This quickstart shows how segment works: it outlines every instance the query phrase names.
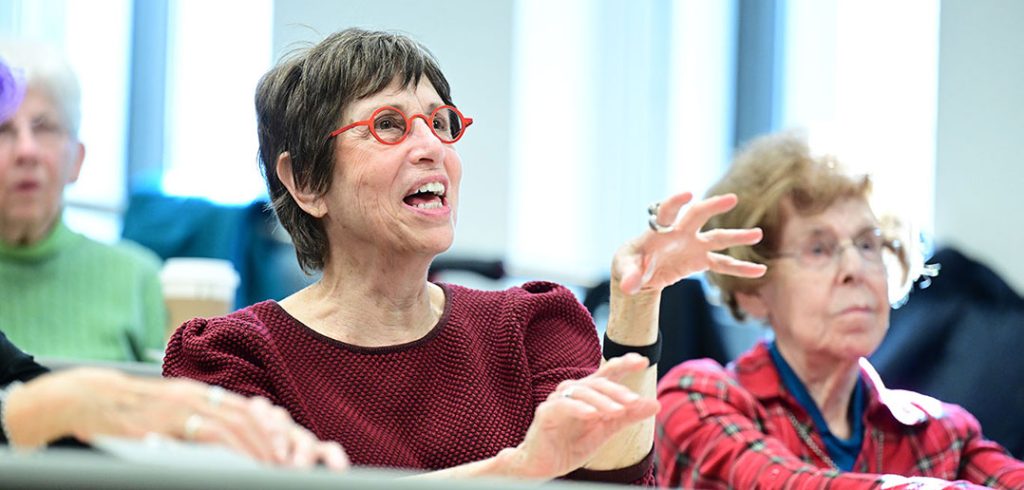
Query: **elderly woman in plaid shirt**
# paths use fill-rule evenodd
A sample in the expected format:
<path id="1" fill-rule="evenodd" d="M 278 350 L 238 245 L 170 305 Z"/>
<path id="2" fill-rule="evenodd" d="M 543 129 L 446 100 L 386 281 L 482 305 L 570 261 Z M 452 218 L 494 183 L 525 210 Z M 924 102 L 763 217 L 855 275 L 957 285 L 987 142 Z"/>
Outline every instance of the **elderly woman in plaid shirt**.
<path id="1" fill-rule="evenodd" d="M 869 206 L 870 179 L 846 173 L 833 157 L 813 155 L 801 133 L 785 133 L 756 139 L 737 158 L 729 173 L 709 191 L 709 195 L 735 193 L 739 198 L 738 207 L 709 221 L 706 227 L 761 227 L 765 237 L 759 245 L 730 248 L 729 254 L 741 260 L 768 264 L 768 274 L 755 280 L 708 273 L 735 317 L 749 316 L 766 321 L 774 333 L 774 340 L 760 343 L 725 368 L 710 360 L 689 361 L 673 369 L 659 384 L 660 411 L 657 432 L 659 483 L 664 486 L 691 488 L 937 488 L 981 485 L 1002 488 L 1024 488 L 1024 463 L 1010 457 L 1000 445 L 985 439 L 975 418 L 964 409 L 917 393 L 887 389 L 865 358 L 877 348 L 888 330 L 890 299 L 903 297 L 920 267 L 890 229 L 882 225 Z"/>

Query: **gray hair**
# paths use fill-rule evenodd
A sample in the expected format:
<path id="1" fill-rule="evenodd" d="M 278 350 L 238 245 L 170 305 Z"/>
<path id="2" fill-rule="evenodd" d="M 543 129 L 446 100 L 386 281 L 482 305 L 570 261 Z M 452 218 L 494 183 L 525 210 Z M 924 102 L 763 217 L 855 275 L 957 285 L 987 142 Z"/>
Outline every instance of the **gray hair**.
<path id="1" fill-rule="evenodd" d="M 28 88 L 41 90 L 51 97 L 63 118 L 63 123 L 73 139 L 77 140 L 81 121 L 81 99 L 79 82 L 67 59 L 61 51 L 52 46 L 34 42 L 4 40 L 0 42 L 0 57 L 13 69 L 20 70 Z"/>
<path id="2" fill-rule="evenodd" d="M 342 115 L 351 103 L 382 91 L 397 80 L 404 86 L 415 86 L 424 75 L 445 103 L 452 106 L 449 85 L 433 55 L 420 43 L 402 34 L 352 28 L 335 33 L 313 46 L 291 53 L 263 76 L 257 87 L 255 99 L 258 127 L 260 167 L 267 185 L 272 207 L 294 244 L 299 265 L 308 273 L 322 270 L 329 257 L 329 239 L 320 220 L 302 210 L 279 179 L 276 170 L 277 159 L 284 152 L 289 152 L 296 188 L 322 195 L 330 189 L 334 169 L 333 146 L 336 139 L 328 140 L 328 135 L 341 124 Z"/>

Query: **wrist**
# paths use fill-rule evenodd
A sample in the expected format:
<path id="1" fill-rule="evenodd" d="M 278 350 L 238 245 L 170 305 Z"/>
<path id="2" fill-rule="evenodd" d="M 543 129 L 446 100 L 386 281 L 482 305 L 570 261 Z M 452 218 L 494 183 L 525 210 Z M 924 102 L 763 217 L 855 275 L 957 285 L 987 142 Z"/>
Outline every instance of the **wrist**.
<path id="1" fill-rule="evenodd" d="M 22 387 L 23 383 L 20 381 L 15 381 L 0 390 L 0 429 L 6 439 L 9 446 L 13 448 L 17 446 L 16 436 L 12 435 L 12 428 L 15 424 L 8 423 L 8 415 L 10 404 L 10 399 L 13 394 Z"/>
<path id="2" fill-rule="evenodd" d="M 634 294 L 627 294 L 621 291 L 618 281 L 612 279 L 609 303 L 609 319 L 606 335 L 612 340 L 617 343 L 630 346 L 645 346 L 653 344 L 657 341 L 659 332 L 658 323 L 661 295 L 661 290 L 640 291 Z"/>
<path id="3" fill-rule="evenodd" d="M 532 465 L 527 461 L 525 452 L 521 445 L 514 447 L 506 448 L 502 450 L 495 456 L 494 461 L 495 474 L 502 477 L 513 479 L 542 480 L 550 480 L 555 476 L 538 474 L 535 465 Z"/>
<path id="4" fill-rule="evenodd" d="M 602 355 L 605 360 L 610 360 L 614 358 L 623 356 L 630 353 L 634 353 L 644 357 L 648 360 L 648 366 L 654 366 L 660 362 L 662 350 L 662 337 L 659 331 L 655 342 L 645 345 L 632 345 L 622 344 L 613 340 L 606 332 L 602 345 Z"/>
<path id="5" fill-rule="evenodd" d="M 7 415 L 7 422 L 14 434 L 9 434 L 13 444 L 20 448 L 33 449 L 41 447 L 71 433 L 71 422 L 77 409 L 74 403 L 74 398 L 68 394 L 74 387 L 62 382 L 62 377 L 60 373 L 42 376 L 23 386 L 11 395 Z"/>
<path id="6" fill-rule="evenodd" d="M 19 450 L 29 450 L 37 448 L 57 438 L 50 436 L 50 432 L 54 427 L 51 420 L 45 416 L 45 410 L 39 405 L 39 381 L 27 384 L 17 383 L 8 387 L 4 396 L 1 416 L 4 430 L 7 437 L 9 446 Z"/>

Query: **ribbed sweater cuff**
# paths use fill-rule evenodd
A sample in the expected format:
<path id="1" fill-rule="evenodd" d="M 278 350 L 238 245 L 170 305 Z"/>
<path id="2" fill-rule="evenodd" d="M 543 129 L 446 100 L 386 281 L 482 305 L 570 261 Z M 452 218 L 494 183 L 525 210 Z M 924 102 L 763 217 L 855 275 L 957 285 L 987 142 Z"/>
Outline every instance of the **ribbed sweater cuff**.
<path id="1" fill-rule="evenodd" d="M 642 480 L 652 469 L 654 458 L 654 447 L 642 460 L 635 464 L 627 467 L 609 470 L 594 470 L 583 468 L 574 471 L 562 477 L 562 479 L 600 482 L 620 484 L 630 484 Z"/>

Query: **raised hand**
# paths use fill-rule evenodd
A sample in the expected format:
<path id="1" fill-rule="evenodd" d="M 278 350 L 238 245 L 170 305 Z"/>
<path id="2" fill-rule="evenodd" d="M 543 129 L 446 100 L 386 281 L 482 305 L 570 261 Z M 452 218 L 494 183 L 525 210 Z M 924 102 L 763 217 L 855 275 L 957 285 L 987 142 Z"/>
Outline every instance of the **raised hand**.
<path id="1" fill-rule="evenodd" d="M 522 443 L 515 448 L 507 449 L 503 456 L 510 462 L 511 472 L 518 477 L 548 479 L 564 475 L 585 465 L 608 439 L 624 428 L 656 414 L 660 406 L 654 398 L 643 398 L 618 382 L 627 375 L 644 371 L 647 367 L 647 359 L 635 354 L 630 354 L 609 361 L 591 375 L 581 379 L 564 381 L 537 407 L 534 419 Z"/>
<path id="2" fill-rule="evenodd" d="M 692 274 L 708 270 L 724 274 L 746 277 L 759 277 L 767 271 L 764 265 L 738 260 L 717 252 L 733 246 L 755 244 L 761 240 L 762 232 L 759 228 L 745 229 L 717 229 L 700 231 L 711 217 L 728 211 L 736 205 L 737 197 L 731 193 L 698 201 L 684 208 L 693 198 L 690 192 L 672 196 L 655 207 L 651 218 L 652 228 L 622 246 L 614 256 L 612 268 L 613 285 L 617 281 L 624 293 L 633 294 L 642 291 L 658 291 Z"/>

